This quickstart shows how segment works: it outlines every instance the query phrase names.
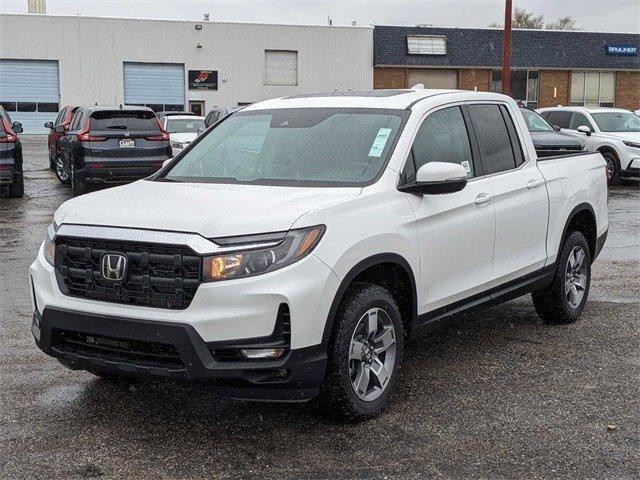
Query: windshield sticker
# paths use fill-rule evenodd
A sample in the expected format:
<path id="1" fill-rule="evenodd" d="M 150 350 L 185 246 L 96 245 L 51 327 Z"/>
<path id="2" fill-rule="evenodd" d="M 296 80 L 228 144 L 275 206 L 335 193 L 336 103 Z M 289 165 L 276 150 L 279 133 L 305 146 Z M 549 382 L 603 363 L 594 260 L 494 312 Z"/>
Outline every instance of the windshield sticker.
<path id="1" fill-rule="evenodd" d="M 373 157 L 381 157 L 383 151 L 392 130 L 391 128 L 380 128 L 374 140 L 370 150 L 368 156 Z"/>
<path id="2" fill-rule="evenodd" d="M 465 169 L 468 174 L 471 173 L 470 163 L 467 161 L 462 161 L 461 164 Z"/>

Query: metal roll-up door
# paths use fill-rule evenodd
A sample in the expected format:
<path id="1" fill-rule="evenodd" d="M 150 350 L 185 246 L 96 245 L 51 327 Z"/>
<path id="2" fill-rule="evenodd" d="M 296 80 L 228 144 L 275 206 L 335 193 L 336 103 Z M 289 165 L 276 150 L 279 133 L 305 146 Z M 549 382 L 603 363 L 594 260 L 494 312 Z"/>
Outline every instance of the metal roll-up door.
<path id="1" fill-rule="evenodd" d="M 185 76 L 183 64 L 128 63 L 124 63 L 124 100 L 126 105 L 141 105 L 151 107 L 154 111 L 169 110 L 185 110 Z"/>
<path id="2" fill-rule="evenodd" d="M 48 133 L 49 130 L 44 127 L 44 123 L 55 120 L 60 107 L 58 61 L 24 60 L 0 60 L 0 102 L 13 120 L 22 123 L 24 133 Z"/>

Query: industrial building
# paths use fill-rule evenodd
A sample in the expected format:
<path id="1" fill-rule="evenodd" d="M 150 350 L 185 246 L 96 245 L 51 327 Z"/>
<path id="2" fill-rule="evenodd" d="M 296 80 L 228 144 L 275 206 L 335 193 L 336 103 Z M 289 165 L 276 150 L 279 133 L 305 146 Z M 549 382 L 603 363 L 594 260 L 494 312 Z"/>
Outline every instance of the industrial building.
<path id="1" fill-rule="evenodd" d="M 279 25 L 66 16 L 7 14 L 0 16 L 0 102 L 15 120 L 22 122 L 26 133 L 45 133 L 44 123 L 54 119 L 58 110 L 65 105 L 147 105 L 158 111 L 164 109 L 189 110 L 205 113 L 213 107 L 243 104 L 281 96 L 309 92 L 372 88 L 373 27 L 359 27 Z"/>
<path id="2" fill-rule="evenodd" d="M 640 58 L 638 54 L 639 35 L 626 33 L 601 33 L 578 31 L 514 30 L 512 34 L 511 65 L 511 95 L 534 108 L 562 105 L 614 106 L 634 110 L 640 108 Z M 499 92 L 501 88 L 502 72 L 503 31 L 499 29 L 483 29 L 383 26 L 376 26 L 374 30 L 374 87 L 379 88 L 402 88 L 421 83 L 427 88 L 452 88 Z"/>

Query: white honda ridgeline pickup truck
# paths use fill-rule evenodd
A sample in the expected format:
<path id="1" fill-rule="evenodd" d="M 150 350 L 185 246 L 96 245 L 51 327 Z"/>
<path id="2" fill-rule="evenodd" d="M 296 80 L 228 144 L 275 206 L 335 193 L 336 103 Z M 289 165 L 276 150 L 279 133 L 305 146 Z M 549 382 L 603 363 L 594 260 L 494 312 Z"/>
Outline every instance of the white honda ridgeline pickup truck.
<path id="1" fill-rule="evenodd" d="M 351 421 L 372 417 L 388 404 L 398 380 L 405 344 L 453 320 L 459 314 L 530 293 L 539 316 L 547 323 L 570 323 L 579 317 L 589 293 L 591 265 L 603 246 L 608 228 L 606 166 L 600 152 L 538 159 L 520 110 L 513 100 L 500 94 L 437 90 L 385 90 L 377 91 L 302 95 L 260 102 L 217 122 L 154 175 L 143 180 L 71 199 L 59 207 L 29 274 L 34 313 L 31 329 L 39 348 L 69 368 L 86 370 L 102 377 L 149 376 L 189 380 L 236 398 L 301 402 L 319 396 L 319 404 Z"/>

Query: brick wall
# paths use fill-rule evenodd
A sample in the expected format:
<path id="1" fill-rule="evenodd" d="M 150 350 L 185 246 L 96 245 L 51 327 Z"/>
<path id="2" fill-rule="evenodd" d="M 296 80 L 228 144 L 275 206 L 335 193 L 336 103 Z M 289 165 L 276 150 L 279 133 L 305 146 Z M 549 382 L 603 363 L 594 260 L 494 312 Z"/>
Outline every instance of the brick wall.
<path id="1" fill-rule="evenodd" d="M 407 88 L 407 73 L 406 68 L 390 67 L 375 67 L 374 70 L 373 81 L 374 89 L 388 89 Z"/>
<path id="2" fill-rule="evenodd" d="M 616 82 L 615 105 L 616 107 L 635 110 L 640 108 L 640 72 L 632 72 L 618 71 L 616 74 Z"/>
<path id="3" fill-rule="evenodd" d="M 458 74 L 458 89 L 465 90 L 489 91 L 491 84 L 491 70 L 487 69 L 459 69 Z"/>
<path id="4" fill-rule="evenodd" d="M 570 99 L 570 71 L 564 70 L 540 70 L 539 75 L 539 94 L 538 107 L 550 107 L 560 105 L 569 105 Z M 554 87 L 556 95 L 554 97 Z"/>

